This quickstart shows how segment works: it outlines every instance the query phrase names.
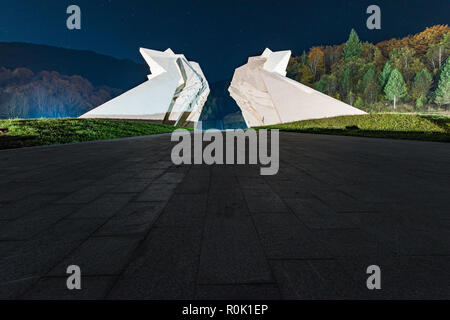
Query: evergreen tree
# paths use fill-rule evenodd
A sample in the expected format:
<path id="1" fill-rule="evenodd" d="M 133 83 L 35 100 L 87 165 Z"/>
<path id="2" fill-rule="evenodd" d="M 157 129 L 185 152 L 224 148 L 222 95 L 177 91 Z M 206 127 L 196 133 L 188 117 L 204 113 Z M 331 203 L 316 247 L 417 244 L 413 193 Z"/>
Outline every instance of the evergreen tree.
<path id="1" fill-rule="evenodd" d="M 348 40 L 345 45 L 343 52 L 343 56 L 345 61 L 355 58 L 361 57 L 362 49 L 362 45 L 360 40 L 355 30 L 353 29 L 352 29 Z"/>
<path id="2" fill-rule="evenodd" d="M 356 99 L 355 104 L 354 102 L 354 107 L 358 108 L 362 108 L 364 107 L 364 103 L 362 98 L 359 95 Z"/>
<path id="3" fill-rule="evenodd" d="M 396 108 L 396 102 L 407 94 L 407 91 L 406 84 L 400 72 L 396 69 L 394 69 L 391 73 L 391 74 L 387 83 L 384 90 L 386 97 L 388 100 L 393 101 L 393 106 L 395 110 Z"/>
<path id="4" fill-rule="evenodd" d="M 378 88 L 378 87 L 375 81 L 373 81 L 369 83 L 368 84 L 364 90 L 363 95 L 366 102 L 366 103 L 371 104 L 377 102 Z"/>
<path id="5" fill-rule="evenodd" d="M 426 100 L 426 98 L 428 94 L 433 80 L 431 75 L 426 69 L 422 69 L 415 77 L 413 83 L 411 91 L 412 96 L 415 100 L 416 102 L 416 106 L 421 107 Z"/>
<path id="6" fill-rule="evenodd" d="M 378 91 L 376 80 L 375 71 L 372 67 L 366 73 L 363 78 L 362 83 L 362 89 L 364 101 L 369 104 L 376 102 Z"/>
<path id="7" fill-rule="evenodd" d="M 328 94 L 328 88 L 330 80 L 330 76 L 325 74 L 321 78 L 317 83 L 316 86 L 316 90 L 317 90 L 323 93 Z"/>
<path id="8" fill-rule="evenodd" d="M 365 74 L 364 75 L 362 81 L 362 89 L 364 90 L 368 85 L 370 83 L 375 80 L 375 71 L 373 68 L 369 68 Z"/>
<path id="9" fill-rule="evenodd" d="M 392 71 L 392 69 L 390 61 L 387 61 L 379 77 L 380 85 L 383 90 L 389 78 Z"/>
<path id="10" fill-rule="evenodd" d="M 308 60 L 307 55 L 305 51 L 304 50 L 301 58 L 301 60 L 302 64 L 306 65 L 308 64 Z"/>
<path id="11" fill-rule="evenodd" d="M 442 69 L 438 86 L 437 90 L 435 92 L 434 100 L 436 104 L 441 105 L 445 105 L 450 104 L 450 58 L 447 58 L 447 59 Z"/>
<path id="12" fill-rule="evenodd" d="M 347 98 L 346 100 L 348 104 L 353 105 L 355 101 L 355 95 L 351 89 L 348 95 L 347 94 Z"/>
<path id="13" fill-rule="evenodd" d="M 337 81 L 335 76 L 331 75 L 326 75 L 326 74 L 321 77 L 321 78 L 316 84 L 316 90 L 317 90 L 328 95 L 333 96 L 336 94 L 337 86 Z"/>
<path id="14" fill-rule="evenodd" d="M 351 70 L 352 69 L 349 68 L 345 69 L 341 86 L 342 86 L 342 92 L 344 96 L 347 96 L 352 89 L 353 85 L 353 80 Z"/>

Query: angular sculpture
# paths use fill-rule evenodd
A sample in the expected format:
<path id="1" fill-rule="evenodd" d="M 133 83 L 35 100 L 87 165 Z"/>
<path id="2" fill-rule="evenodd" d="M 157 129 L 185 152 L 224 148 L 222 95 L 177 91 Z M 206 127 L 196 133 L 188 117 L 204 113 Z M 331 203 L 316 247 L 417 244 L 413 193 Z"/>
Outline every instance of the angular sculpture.
<path id="1" fill-rule="evenodd" d="M 273 52 L 267 48 L 262 55 L 248 58 L 248 63 L 236 69 L 229 90 L 230 94 L 240 107 L 244 118 L 248 127 L 278 124 L 302 120 L 323 118 L 336 116 L 365 114 L 365 112 L 351 106 L 286 77 L 286 70 L 292 51 Z"/>
<path id="2" fill-rule="evenodd" d="M 149 66 L 151 73 L 147 81 L 81 116 L 81 118 L 106 118 L 129 119 L 146 119 L 179 126 L 195 126 L 209 94 L 209 86 L 198 63 L 187 60 L 183 54 L 175 54 L 170 48 L 163 52 L 141 48 L 140 52 Z"/>

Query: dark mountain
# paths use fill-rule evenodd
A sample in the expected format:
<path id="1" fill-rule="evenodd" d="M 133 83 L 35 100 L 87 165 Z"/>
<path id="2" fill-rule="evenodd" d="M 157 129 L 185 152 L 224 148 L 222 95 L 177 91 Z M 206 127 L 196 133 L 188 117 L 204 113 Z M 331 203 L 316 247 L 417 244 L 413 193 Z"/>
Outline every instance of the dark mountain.
<path id="1" fill-rule="evenodd" d="M 43 71 L 55 71 L 66 76 L 78 75 L 88 80 L 95 86 L 106 86 L 123 90 L 127 90 L 145 81 L 149 70 L 148 65 L 136 63 L 130 60 L 122 60 L 90 51 L 75 50 L 49 46 L 24 43 L 10 43 L 0 42 L 0 66 L 8 69 L 25 68 L 29 69 L 35 73 Z"/>

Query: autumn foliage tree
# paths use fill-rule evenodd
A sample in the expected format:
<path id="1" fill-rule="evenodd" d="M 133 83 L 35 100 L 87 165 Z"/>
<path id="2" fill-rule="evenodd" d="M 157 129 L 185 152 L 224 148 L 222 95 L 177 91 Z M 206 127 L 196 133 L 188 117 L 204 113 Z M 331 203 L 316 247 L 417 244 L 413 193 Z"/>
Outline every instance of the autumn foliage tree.
<path id="1" fill-rule="evenodd" d="M 444 35 L 450 32 L 450 27 L 447 25 L 437 25 L 432 27 L 428 28 L 422 32 L 412 36 L 410 35 L 400 39 L 392 39 L 378 43 L 377 46 L 381 51 L 385 57 L 388 57 L 390 52 L 394 49 L 407 46 L 415 50 L 418 55 L 424 55 L 429 47 L 434 44 L 438 43 Z"/>
<path id="2" fill-rule="evenodd" d="M 324 53 L 321 48 L 317 47 L 312 47 L 308 54 L 308 65 L 309 67 L 314 80 L 316 80 L 324 71 Z"/>

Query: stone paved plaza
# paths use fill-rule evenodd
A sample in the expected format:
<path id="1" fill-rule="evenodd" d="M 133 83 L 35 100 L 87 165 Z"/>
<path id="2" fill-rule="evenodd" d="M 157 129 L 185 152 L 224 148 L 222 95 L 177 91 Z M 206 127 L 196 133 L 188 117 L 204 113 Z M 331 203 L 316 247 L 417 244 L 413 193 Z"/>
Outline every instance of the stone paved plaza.
<path id="1" fill-rule="evenodd" d="M 450 298 L 450 144 L 289 133 L 280 133 L 280 170 L 276 176 L 261 176 L 257 165 L 208 166 L 204 165 L 173 165 L 170 156 L 172 145 L 169 135 L 123 139 L 112 141 L 0 151 L 0 298 L 41 299 L 387 299 Z M 66 287 L 66 267 L 73 264 L 80 265 L 82 273 L 82 291 L 69 291 Z M 373 264 L 381 266 L 383 290 L 369 291 L 366 286 L 366 268 Z"/>

